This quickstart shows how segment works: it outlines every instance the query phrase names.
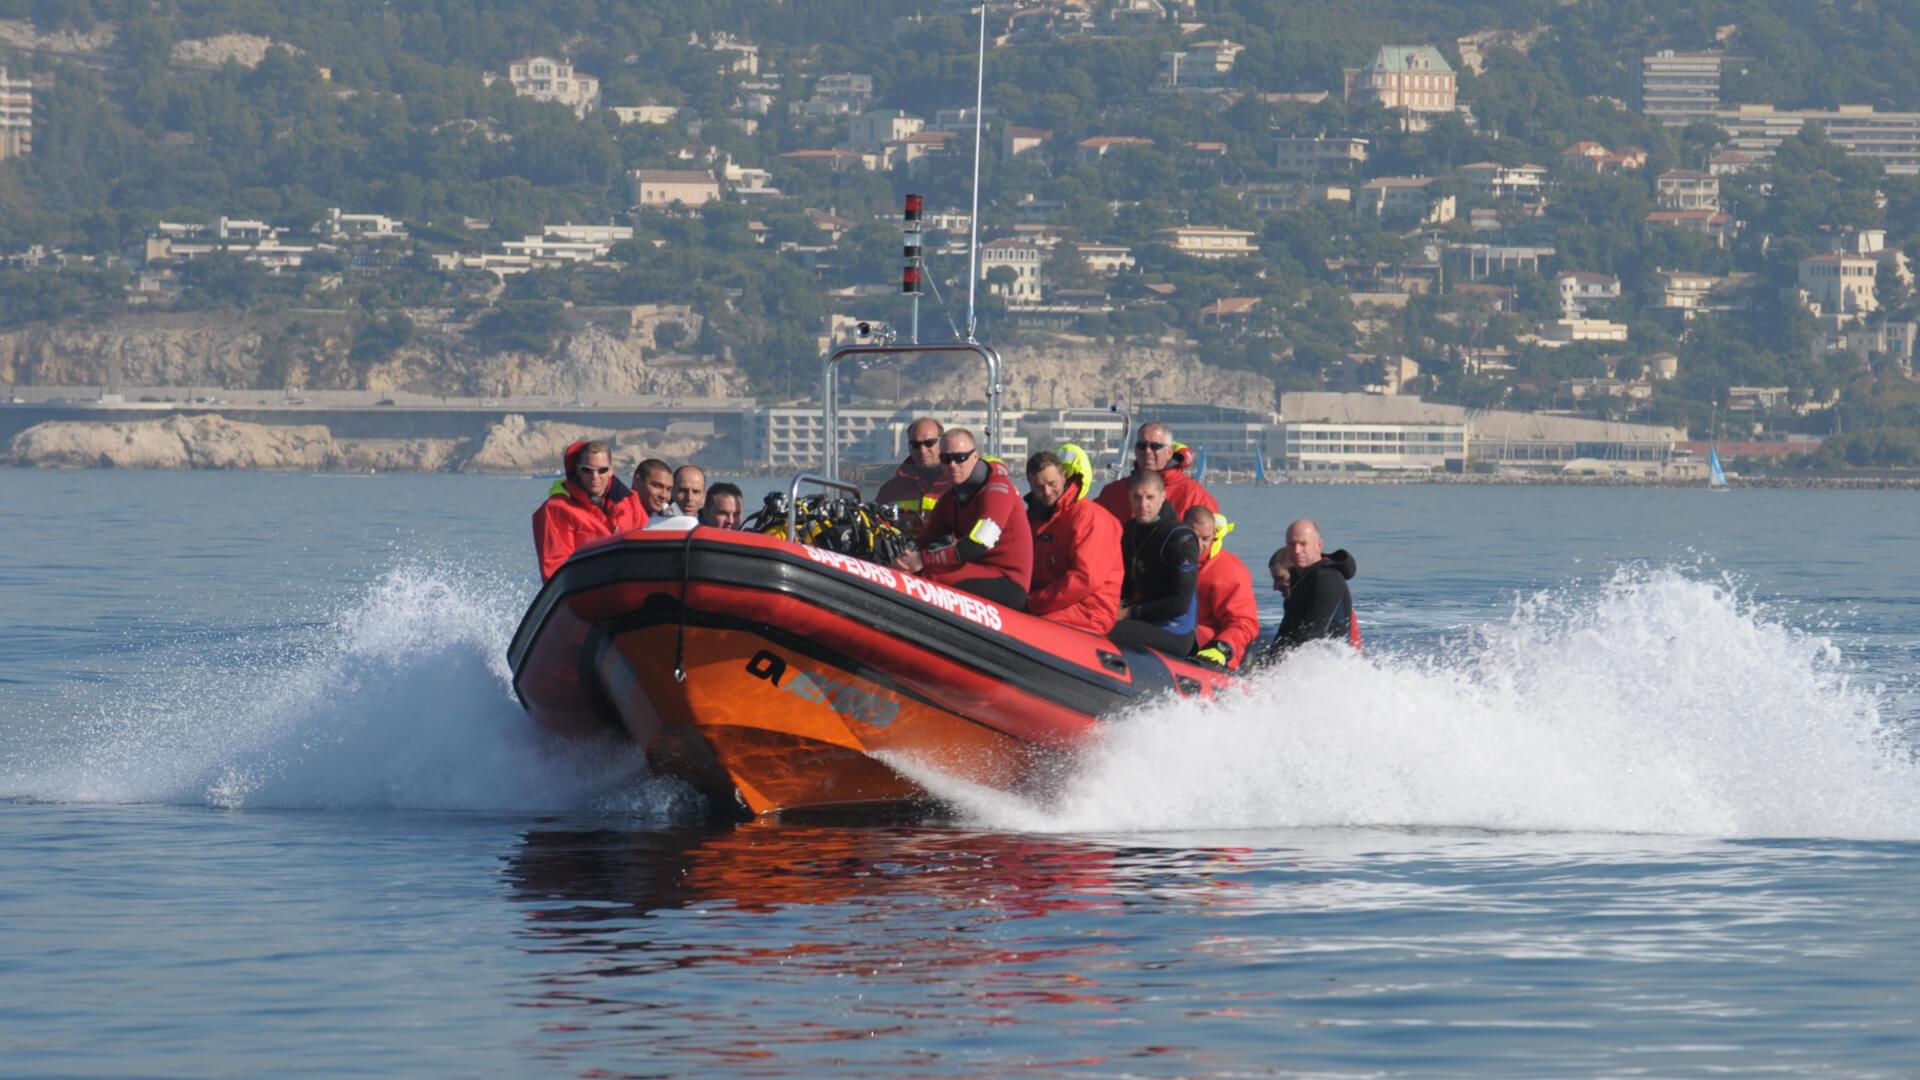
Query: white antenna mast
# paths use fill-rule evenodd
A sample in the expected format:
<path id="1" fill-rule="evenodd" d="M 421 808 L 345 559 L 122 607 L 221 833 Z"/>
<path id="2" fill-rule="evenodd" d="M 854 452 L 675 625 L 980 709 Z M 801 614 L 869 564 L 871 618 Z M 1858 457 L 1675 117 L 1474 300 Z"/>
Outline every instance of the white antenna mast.
<path id="1" fill-rule="evenodd" d="M 976 124 L 973 167 L 972 209 L 970 224 L 969 283 L 966 340 L 969 344 L 976 342 L 977 315 L 976 305 L 979 217 L 979 200 L 983 114 L 984 82 L 984 56 L 986 44 L 986 2 L 982 0 L 980 11 L 978 66 L 976 90 Z"/>

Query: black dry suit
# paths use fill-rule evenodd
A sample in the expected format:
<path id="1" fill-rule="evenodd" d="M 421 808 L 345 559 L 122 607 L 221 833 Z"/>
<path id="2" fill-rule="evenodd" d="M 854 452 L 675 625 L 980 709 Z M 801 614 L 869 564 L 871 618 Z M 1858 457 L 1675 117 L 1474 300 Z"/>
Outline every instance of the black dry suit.
<path id="1" fill-rule="evenodd" d="M 1353 608 L 1347 581 L 1355 575 L 1357 567 L 1354 557 L 1343 548 L 1325 555 L 1312 566 L 1295 570 L 1286 596 L 1283 618 L 1264 655 L 1270 660 L 1297 646 L 1318 639 L 1351 640 Z"/>
<path id="2" fill-rule="evenodd" d="M 1199 546 L 1196 534 L 1174 513 L 1171 504 L 1163 504 L 1161 515 L 1153 523 L 1127 522 L 1122 537 L 1122 552 L 1125 568 L 1122 603 L 1134 607 L 1133 617 L 1175 634 L 1192 633 L 1196 624 L 1196 599 L 1199 563 Z"/>

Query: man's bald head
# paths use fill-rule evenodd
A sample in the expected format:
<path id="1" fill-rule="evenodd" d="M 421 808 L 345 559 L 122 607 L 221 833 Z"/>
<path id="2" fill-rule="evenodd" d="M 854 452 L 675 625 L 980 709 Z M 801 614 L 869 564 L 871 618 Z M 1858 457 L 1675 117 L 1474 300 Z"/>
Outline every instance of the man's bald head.
<path id="1" fill-rule="evenodd" d="M 1312 566 L 1321 560 L 1323 544 L 1317 525 L 1309 519 L 1302 518 L 1292 523 L 1287 530 L 1285 548 L 1288 565 L 1295 568 L 1304 568 Z"/>

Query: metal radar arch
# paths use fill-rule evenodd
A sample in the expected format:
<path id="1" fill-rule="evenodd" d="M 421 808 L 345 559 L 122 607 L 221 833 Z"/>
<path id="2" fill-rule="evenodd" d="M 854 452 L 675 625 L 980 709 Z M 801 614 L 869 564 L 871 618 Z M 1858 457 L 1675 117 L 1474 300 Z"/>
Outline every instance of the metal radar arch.
<path id="1" fill-rule="evenodd" d="M 861 337 L 878 337 L 879 344 L 852 344 L 835 349 L 824 362 L 822 392 L 825 445 L 824 472 L 829 479 L 839 480 L 839 441 L 836 367 L 843 359 L 935 353 L 971 353 L 984 361 L 987 371 L 986 400 L 987 422 L 979 446 L 983 456 L 994 456 L 1001 441 L 1002 362 L 996 350 L 977 341 L 977 308 L 980 161 L 983 133 L 984 69 L 987 12 L 984 3 L 980 9 L 978 54 L 977 58 L 972 205 L 970 224 L 968 309 L 964 343 L 919 344 L 919 298 L 921 286 L 926 279 L 922 234 L 923 199 L 917 194 L 907 194 L 903 218 L 904 230 L 902 292 L 912 297 L 911 341 L 895 345 L 892 327 L 859 323 Z"/>
<path id="2" fill-rule="evenodd" d="M 987 419 L 984 431 L 980 435 L 982 456 L 995 456 L 1001 440 L 1001 405 L 1004 388 L 1001 381 L 1002 362 L 997 350 L 976 342 L 965 342 L 934 344 L 897 344 L 887 341 L 879 344 L 855 344 L 838 347 L 826 358 L 823 369 L 822 396 L 824 404 L 825 449 L 824 473 L 828 478 L 839 479 L 839 441 L 836 367 L 841 361 L 852 358 L 899 357 L 912 354 L 937 354 L 970 353 L 985 363 L 987 375 L 986 399 Z"/>

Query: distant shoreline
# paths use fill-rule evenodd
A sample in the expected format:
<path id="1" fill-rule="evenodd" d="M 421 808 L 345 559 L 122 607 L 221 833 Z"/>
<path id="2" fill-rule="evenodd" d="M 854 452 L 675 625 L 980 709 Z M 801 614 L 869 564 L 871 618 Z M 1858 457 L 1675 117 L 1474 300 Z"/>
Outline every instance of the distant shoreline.
<path id="1" fill-rule="evenodd" d="M 1703 479 L 1668 479 L 1602 476 L 1446 474 L 1424 477 L 1362 477 L 1338 474 L 1322 477 L 1290 478 L 1277 483 L 1298 486 L 1327 485 L 1420 485 L 1640 487 L 1708 490 Z M 1826 474 L 1802 476 L 1757 476 L 1729 478 L 1728 489 L 1805 489 L 1920 490 L 1920 470 L 1909 474 L 1852 476 L 1843 474 Z"/>
<path id="2" fill-rule="evenodd" d="M 1363 474 L 1341 473 L 1279 478 L 1265 486 L 1278 487 L 1353 486 L 1484 486 L 1708 489 L 1703 480 L 1595 476 L 1484 474 L 1457 474 L 1369 476 Z M 529 470 L 499 469 L 477 470 L 389 467 L 378 469 L 245 468 L 100 465 L 59 465 L 12 462 L 9 467 L 16 470 L 85 471 L 251 472 L 285 474 L 352 474 L 373 471 L 391 474 L 420 475 L 481 475 L 504 476 L 535 475 Z M 1729 478 L 1729 490 L 1783 489 L 1828 490 L 1920 490 L 1920 469 L 1909 473 L 1878 473 L 1871 475 L 1750 476 Z M 708 467 L 710 475 L 743 479 L 792 479 L 794 471 L 721 464 Z M 1216 485 L 1253 486 L 1250 480 L 1215 480 Z"/>

